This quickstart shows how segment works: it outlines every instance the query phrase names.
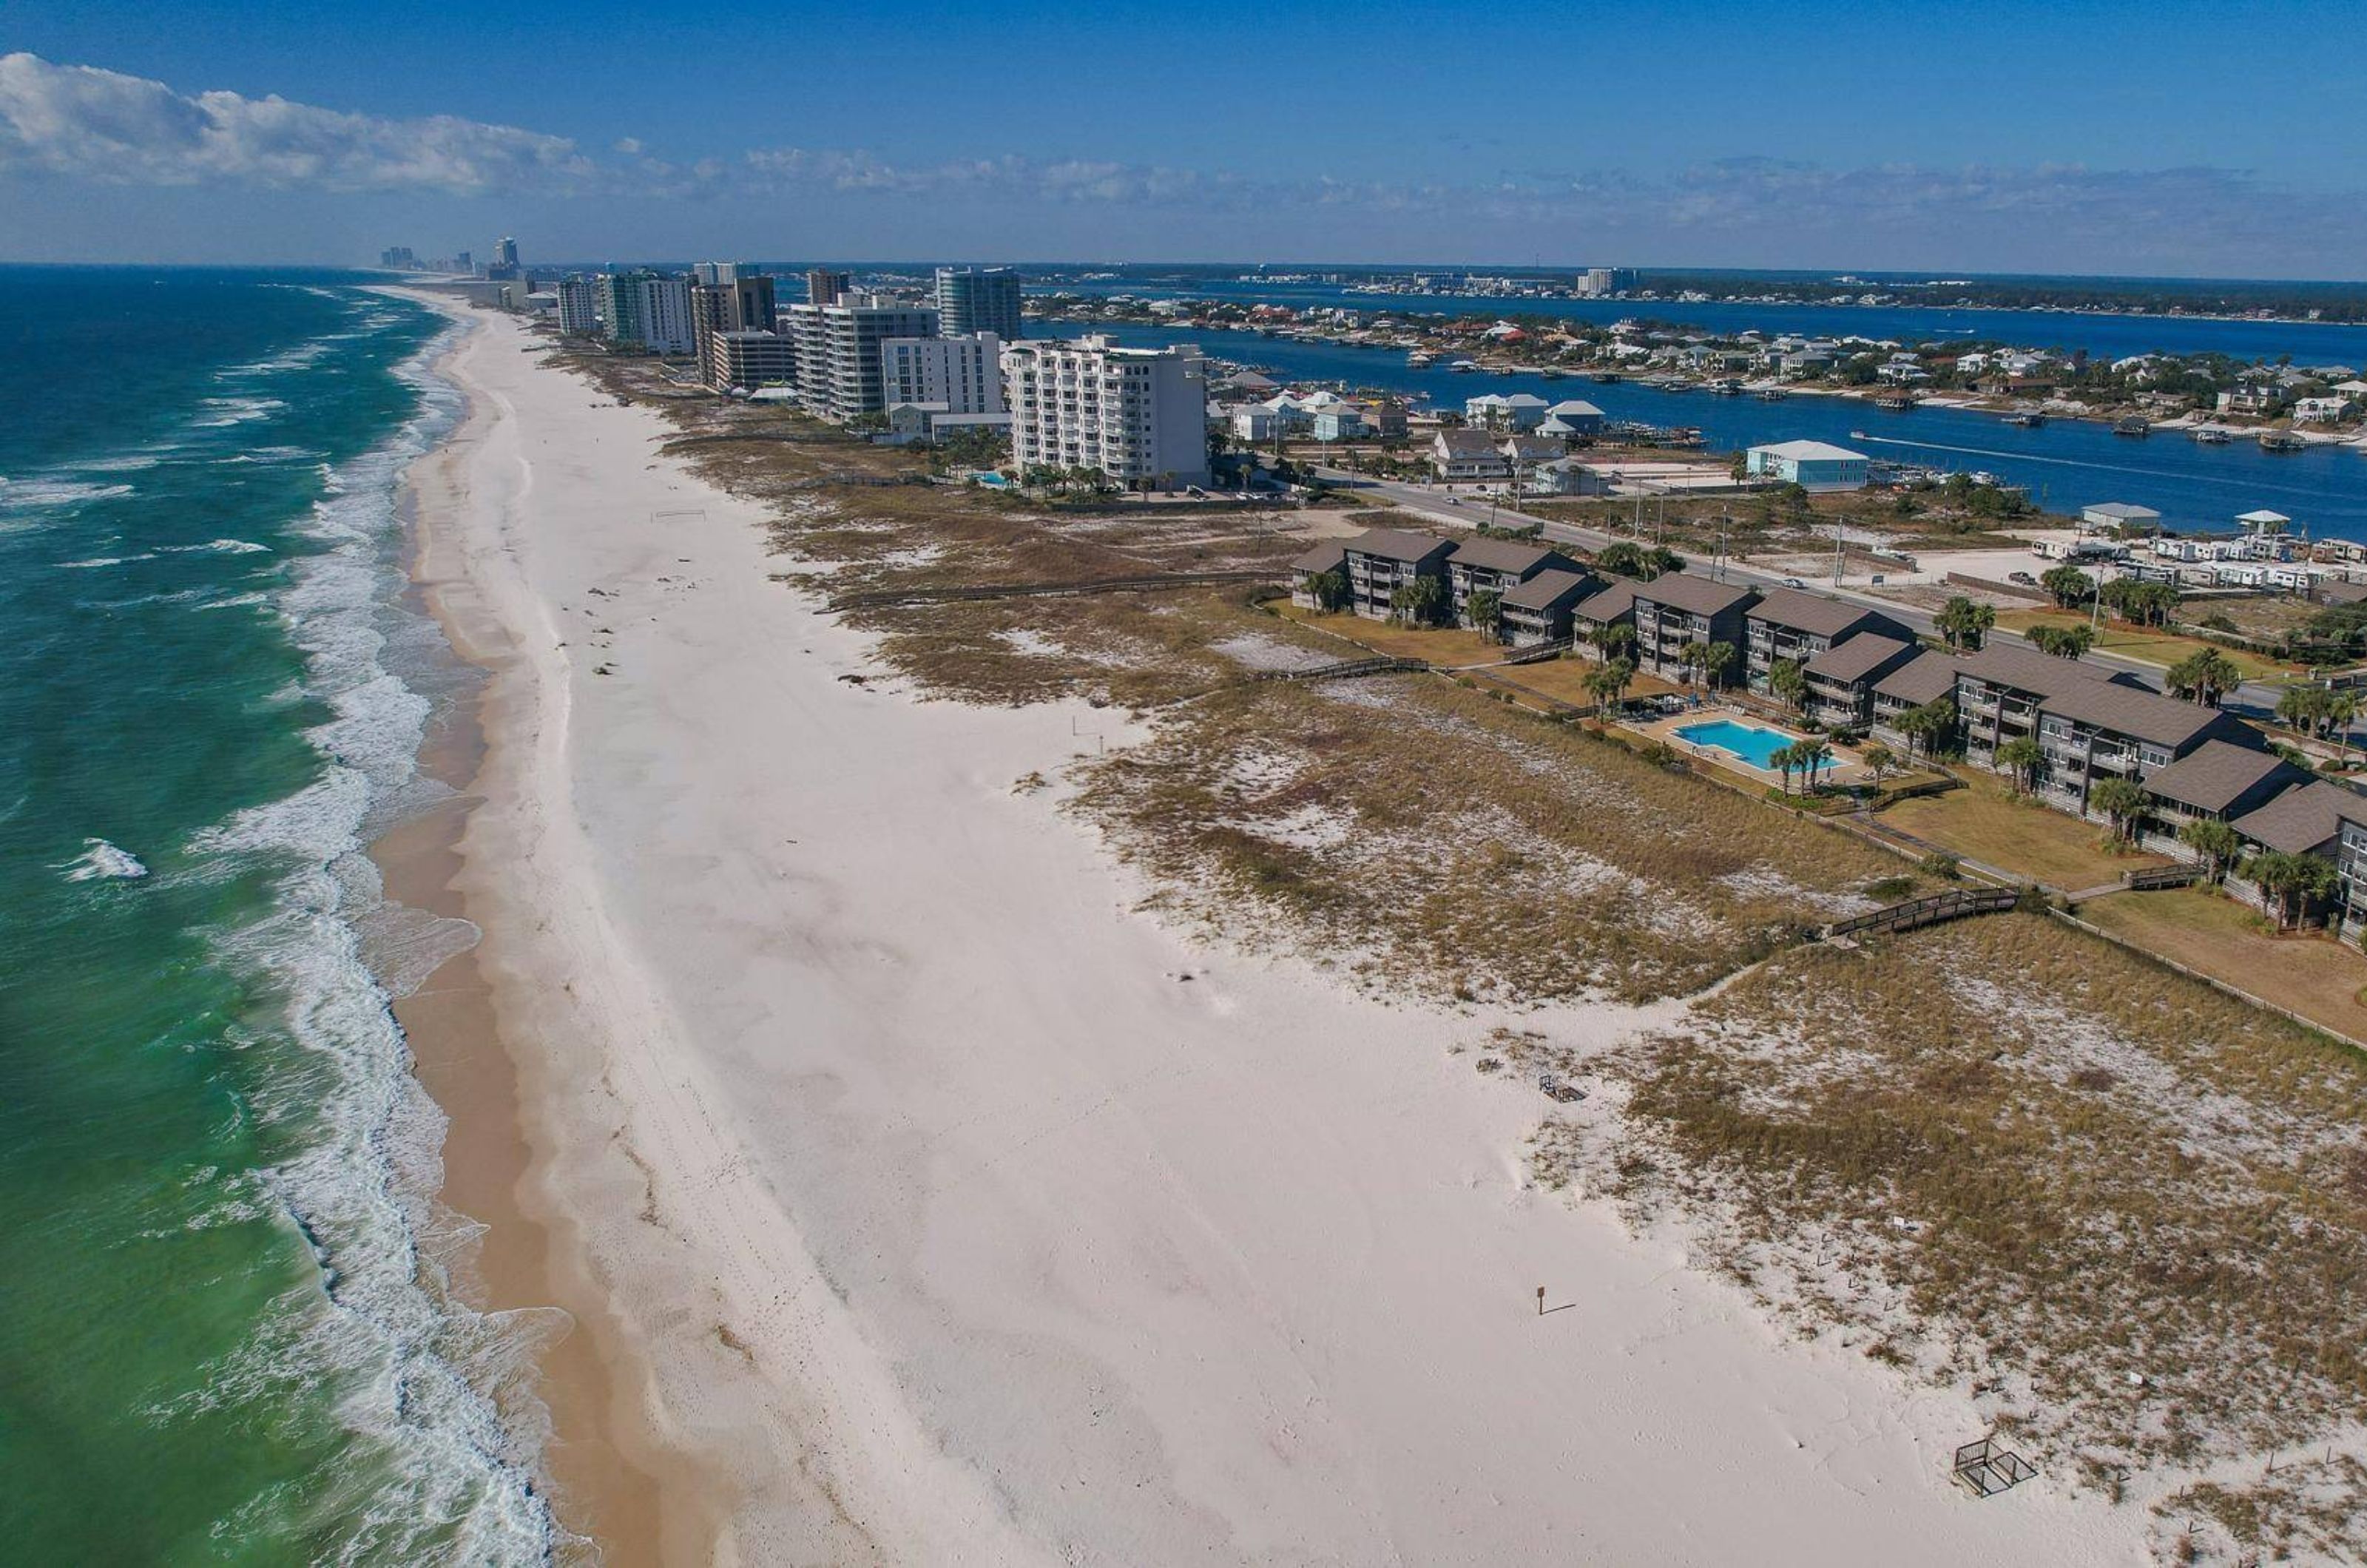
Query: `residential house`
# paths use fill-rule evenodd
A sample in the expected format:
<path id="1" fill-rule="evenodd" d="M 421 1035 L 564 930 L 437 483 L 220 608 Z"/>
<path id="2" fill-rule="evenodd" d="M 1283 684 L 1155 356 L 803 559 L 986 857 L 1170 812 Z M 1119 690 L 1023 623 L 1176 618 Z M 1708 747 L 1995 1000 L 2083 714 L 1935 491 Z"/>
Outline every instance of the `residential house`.
<path id="1" fill-rule="evenodd" d="M 1810 722 L 1830 728 L 1860 730 L 1873 722 L 1876 682 L 1915 660 L 1923 652 L 1913 638 L 1868 630 L 1855 633 L 1806 659 L 1803 667 L 1806 683 L 1805 716 Z"/>
<path id="2" fill-rule="evenodd" d="M 1746 463 L 1749 475 L 1801 485 L 1811 491 L 1834 491 L 1864 489 L 1868 481 L 1868 457 L 1828 443 L 1801 440 L 1750 447 L 1747 452 Z"/>
<path id="3" fill-rule="evenodd" d="M 1541 434 L 1510 436 L 1501 442 L 1499 448 L 1511 468 L 1524 470 L 1565 456 L 1567 451 L 1565 444 L 1557 438 Z"/>
<path id="4" fill-rule="evenodd" d="M 1576 606 L 1600 588 L 1600 580 L 1580 570 L 1549 569 L 1538 572 L 1504 592 L 1500 605 L 1499 636 L 1516 648 L 1571 639 L 1574 629 Z"/>
<path id="5" fill-rule="evenodd" d="M 1352 611 L 1370 618 L 1387 619 L 1395 590 L 1424 576 L 1445 579 L 1447 561 L 1455 547 L 1452 542 L 1436 536 L 1376 528 L 1342 543 Z"/>
<path id="6" fill-rule="evenodd" d="M 1319 408 L 1313 416 L 1313 434 L 1319 442 L 1331 443 L 1358 438 L 1366 433 L 1363 409 L 1358 405 L 1342 403 Z"/>
<path id="7" fill-rule="evenodd" d="M 2294 401 L 2292 412 L 2295 422 L 2316 423 L 2335 423 L 2349 417 L 2357 406 L 2351 398 L 2339 395 L 2302 397 Z"/>
<path id="8" fill-rule="evenodd" d="M 1766 695 L 1773 665 L 1781 660 L 1807 661 L 1862 632 L 1872 632 L 1912 645 L 1914 633 L 1897 620 L 1871 607 L 1795 589 L 1779 587 L 1767 590 L 1746 615 L 1742 668 L 1750 691 Z"/>
<path id="9" fill-rule="evenodd" d="M 1465 405 L 1466 419 L 1475 427 L 1526 433 L 1535 430 L 1545 418 L 1547 405 L 1544 399 L 1526 393 L 1507 395 L 1491 393 L 1467 399 Z"/>
<path id="10" fill-rule="evenodd" d="M 1376 399 L 1363 405 L 1365 422 L 1368 429 L 1383 441 L 1400 441 L 1406 439 L 1409 425 L 1408 412 L 1403 404 L 1387 399 Z"/>
<path id="11" fill-rule="evenodd" d="M 1528 487 L 1538 493 L 1557 496 L 1596 496 L 1609 494 L 1610 482 L 1601 472 L 1576 457 L 1561 457 L 1538 464 L 1527 478 Z"/>
<path id="12" fill-rule="evenodd" d="M 2141 532 L 2159 526 L 2162 515 L 2157 510 L 2135 504 L 2113 502 L 2083 507 L 2079 519 L 2082 528 L 2106 532 Z"/>
<path id="13" fill-rule="evenodd" d="M 1675 680 L 1688 676 L 1683 652 L 1692 644 L 1725 643 L 1736 650 L 1737 660 L 1716 677 L 1721 682 L 1734 679 L 1745 638 L 1745 613 L 1758 600 L 1756 591 L 1740 584 L 1720 582 L 1685 571 L 1674 571 L 1635 585 L 1636 660 L 1640 670 Z"/>
<path id="14" fill-rule="evenodd" d="M 1506 478 L 1510 470 L 1506 460 L 1487 431 L 1469 429 L 1445 429 L 1438 432 L 1433 442 L 1431 466 L 1437 478 L 1445 481 L 1478 480 Z"/>
<path id="15" fill-rule="evenodd" d="M 1557 549 L 1512 540 L 1477 536 L 1456 540 L 1445 563 L 1455 622 L 1466 623 L 1469 599 L 1474 592 L 1491 592 L 1501 596 L 1508 590 L 1547 570 L 1573 570 L 1578 564 Z"/>
<path id="16" fill-rule="evenodd" d="M 1601 435 L 1607 417 L 1600 407 L 1583 400 L 1567 400 L 1551 405 L 1538 427 L 1538 434 L 1569 439 L 1591 439 Z"/>

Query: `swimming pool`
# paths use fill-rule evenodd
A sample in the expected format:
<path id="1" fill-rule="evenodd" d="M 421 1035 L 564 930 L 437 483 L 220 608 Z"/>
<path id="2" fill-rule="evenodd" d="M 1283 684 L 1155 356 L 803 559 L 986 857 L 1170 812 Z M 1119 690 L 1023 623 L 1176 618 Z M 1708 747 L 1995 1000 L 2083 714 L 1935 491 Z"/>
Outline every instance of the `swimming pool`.
<path id="1" fill-rule="evenodd" d="M 1673 732 L 1680 739 L 1701 747 L 1723 750 L 1759 768 L 1774 771 L 1773 757 L 1778 750 L 1795 742 L 1796 737 L 1783 731 L 1727 719 L 1719 719 L 1682 726 Z"/>

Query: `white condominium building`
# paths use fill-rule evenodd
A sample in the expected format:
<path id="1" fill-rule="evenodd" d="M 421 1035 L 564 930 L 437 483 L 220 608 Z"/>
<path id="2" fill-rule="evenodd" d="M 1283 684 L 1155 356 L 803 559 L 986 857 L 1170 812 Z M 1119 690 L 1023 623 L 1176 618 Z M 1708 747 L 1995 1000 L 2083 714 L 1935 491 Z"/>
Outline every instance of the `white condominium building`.
<path id="1" fill-rule="evenodd" d="M 575 276 L 561 280 L 555 284 L 557 326 L 564 336 L 593 336 L 599 332 L 599 291 L 593 279 Z"/>
<path id="2" fill-rule="evenodd" d="M 799 405 L 811 413 L 840 421 L 884 412 L 887 405 L 882 377 L 882 344 L 889 340 L 934 338 L 938 333 L 938 312 L 933 308 L 883 300 L 874 297 L 842 296 L 838 303 L 791 305 L 784 314 L 787 333 L 794 339 Z"/>
<path id="3" fill-rule="evenodd" d="M 1012 414 L 1014 459 L 1023 470 L 1033 465 L 1094 468 L 1123 484 L 1174 488 L 1208 482 L 1206 364 L 1195 346 L 1181 345 L 1157 350 L 1120 347 L 1104 336 L 1089 336 L 1079 340 L 1015 343 L 1003 347 L 1002 360 Z"/>
<path id="4" fill-rule="evenodd" d="M 663 355 L 686 355 L 696 352 L 697 342 L 693 315 L 690 279 L 663 277 L 646 271 L 604 276 L 598 281 L 598 298 L 605 333 L 615 343 L 642 347 Z"/>
<path id="5" fill-rule="evenodd" d="M 969 336 L 886 339 L 881 344 L 882 395 L 887 408 L 912 404 L 952 415 L 999 414 L 1006 411 L 1001 366 L 1002 340 L 991 333 Z"/>

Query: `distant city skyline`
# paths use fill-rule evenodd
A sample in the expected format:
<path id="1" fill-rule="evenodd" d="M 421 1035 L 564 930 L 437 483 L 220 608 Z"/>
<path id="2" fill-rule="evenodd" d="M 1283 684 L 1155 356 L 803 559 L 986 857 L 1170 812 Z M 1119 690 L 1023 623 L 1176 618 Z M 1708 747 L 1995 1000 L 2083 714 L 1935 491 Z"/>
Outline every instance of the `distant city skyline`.
<path id="1" fill-rule="evenodd" d="M 855 21 L 795 7 L 731 18 L 731 50 L 605 0 L 572 8 L 565 29 L 507 15 L 419 16 L 365 5 L 305 15 L 257 4 L 80 6 L 17 0 L 0 67 L 0 260 L 361 263 L 399 243 L 427 257 L 518 236 L 527 257 L 835 256 L 956 260 L 1776 268 L 2355 279 L 2367 268 L 2367 193 L 2350 148 L 2355 94 L 2326 62 L 2360 38 L 2356 8 L 2327 5 L 1997 6 L 1947 16 L 1784 2 L 1589 17 L 1582 27 L 1382 5 L 1348 20 L 1324 13 L 1223 6 L 1181 15 L 1127 4 L 1014 16 L 987 6 L 921 4 L 901 20 L 929 48 L 896 55 L 894 113 L 882 113 L 880 35 Z"/>

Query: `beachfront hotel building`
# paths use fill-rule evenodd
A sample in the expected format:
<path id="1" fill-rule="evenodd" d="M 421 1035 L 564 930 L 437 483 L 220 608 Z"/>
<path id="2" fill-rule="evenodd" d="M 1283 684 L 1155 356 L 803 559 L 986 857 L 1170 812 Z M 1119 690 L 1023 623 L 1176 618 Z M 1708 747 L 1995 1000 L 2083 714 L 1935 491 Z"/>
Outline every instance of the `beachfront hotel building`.
<path id="1" fill-rule="evenodd" d="M 743 275 L 737 264 L 701 263 L 690 292 L 702 383 L 711 387 L 747 385 L 745 381 L 721 378 L 714 339 L 720 333 L 774 333 L 776 305 L 773 278 L 750 272 Z"/>
<path id="2" fill-rule="evenodd" d="M 1078 340 L 1008 344 L 1002 349 L 1002 365 L 1013 423 L 1013 457 L 1022 470 L 1037 466 L 1095 468 L 1123 485 L 1164 488 L 1204 485 L 1209 480 L 1205 362 L 1195 346 L 1177 345 L 1159 350 L 1121 347 L 1104 336 L 1088 336 Z"/>
<path id="3" fill-rule="evenodd" d="M 1021 280 L 1018 275 L 1006 268 L 980 268 L 940 266 L 934 272 L 934 295 L 944 334 L 949 337 L 991 334 L 1007 342 L 1023 336 Z"/>
<path id="4" fill-rule="evenodd" d="M 842 296 L 837 303 L 792 305 L 782 315 L 795 348 L 798 402 L 807 412 L 839 422 L 885 412 L 887 405 L 882 372 L 882 345 L 891 340 L 937 337 L 939 316 L 934 308 L 865 296 Z"/>
<path id="5" fill-rule="evenodd" d="M 708 333 L 703 361 L 708 367 L 708 385 L 719 390 L 796 387 L 797 365 L 793 341 L 779 334 L 760 331 L 716 332 Z"/>

